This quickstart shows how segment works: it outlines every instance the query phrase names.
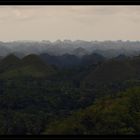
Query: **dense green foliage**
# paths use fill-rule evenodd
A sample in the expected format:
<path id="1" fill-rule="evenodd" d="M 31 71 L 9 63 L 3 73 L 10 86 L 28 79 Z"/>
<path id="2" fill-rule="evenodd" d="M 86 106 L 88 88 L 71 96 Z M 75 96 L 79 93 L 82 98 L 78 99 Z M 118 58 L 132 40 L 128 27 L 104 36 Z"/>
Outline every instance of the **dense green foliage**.
<path id="1" fill-rule="evenodd" d="M 140 128 L 139 124 L 140 120 L 140 87 L 136 87 L 121 93 L 120 92 L 116 98 L 108 97 L 99 100 L 94 103 L 90 106 L 85 109 L 80 110 L 76 112 L 73 112 L 73 114 L 65 119 L 61 119 L 51 123 L 47 128 L 45 134 L 93 134 L 98 135 L 109 134 L 113 135 L 120 134 L 139 134 L 140 132 Z"/>
<path id="2" fill-rule="evenodd" d="M 104 62 L 94 63 L 83 66 L 66 68 L 60 69 L 55 66 L 52 66 L 45 63 L 36 55 L 29 55 L 22 59 L 19 59 L 13 55 L 10 55 L 0 61 L 0 134 L 24 134 L 28 135 L 39 134 L 97 134 L 101 135 L 104 134 L 140 134 L 140 129 L 139 125 L 140 117 L 140 91 L 139 66 L 140 60 L 138 56 L 132 59 L 114 60 L 107 60 Z M 86 61 L 91 62 L 93 58 L 89 57 Z M 101 60 L 100 56 L 98 60 Z"/>

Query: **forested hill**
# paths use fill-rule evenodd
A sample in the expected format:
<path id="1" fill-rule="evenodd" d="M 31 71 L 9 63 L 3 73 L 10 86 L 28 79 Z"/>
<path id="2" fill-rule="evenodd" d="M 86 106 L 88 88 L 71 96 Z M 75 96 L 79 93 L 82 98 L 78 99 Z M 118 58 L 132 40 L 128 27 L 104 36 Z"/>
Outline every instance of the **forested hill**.
<path id="1" fill-rule="evenodd" d="M 0 134 L 11 135 L 18 134 L 31 135 L 54 134 L 70 134 L 74 135 L 79 134 L 97 134 L 101 135 L 106 134 L 140 134 L 139 121 L 140 121 L 139 116 L 140 107 L 139 103 L 140 87 L 140 56 L 128 57 L 124 55 L 120 55 L 110 59 L 96 53 L 92 53 L 94 54 L 77 57 L 74 55 L 53 56 L 46 54 L 38 55 L 34 54 L 30 54 L 22 58 L 20 58 L 12 54 L 0 59 L 0 130 Z"/>

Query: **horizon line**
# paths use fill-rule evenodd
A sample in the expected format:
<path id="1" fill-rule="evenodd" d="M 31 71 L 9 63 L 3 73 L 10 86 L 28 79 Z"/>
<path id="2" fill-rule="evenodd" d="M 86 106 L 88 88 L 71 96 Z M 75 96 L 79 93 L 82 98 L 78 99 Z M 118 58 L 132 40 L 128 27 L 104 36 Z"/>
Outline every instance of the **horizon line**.
<path id="1" fill-rule="evenodd" d="M 120 40 L 122 39 L 114 40 L 89 40 L 77 39 L 73 40 L 69 39 L 62 39 L 52 40 L 54 41 L 50 40 L 46 40 L 42 39 L 44 40 L 16 40 L 4 41 L 0 40 L 0 42 L 4 43 L 15 42 L 48 42 L 52 43 L 59 42 L 64 42 L 68 41 L 73 42 L 79 41 L 90 42 L 140 42 L 140 40 Z"/>

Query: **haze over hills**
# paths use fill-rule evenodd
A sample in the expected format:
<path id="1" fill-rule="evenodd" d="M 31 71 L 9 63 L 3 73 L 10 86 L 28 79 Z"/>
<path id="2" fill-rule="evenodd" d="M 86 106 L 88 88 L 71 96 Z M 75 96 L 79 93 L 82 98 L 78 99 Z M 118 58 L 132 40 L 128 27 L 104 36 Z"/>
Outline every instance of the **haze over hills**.
<path id="1" fill-rule="evenodd" d="M 90 54 L 95 53 L 97 53 L 104 56 L 105 57 L 110 58 L 115 57 L 121 54 L 123 54 L 127 56 L 131 56 L 138 55 L 140 52 L 140 42 L 138 41 L 94 41 L 88 41 L 78 40 L 74 41 L 68 40 L 63 40 L 65 41 L 58 40 L 54 42 L 46 41 L 42 40 L 44 41 L 22 41 L 4 42 L 0 42 L 0 56 L 4 57 L 5 56 L 11 53 L 12 53 L 19 57 L 22 57 L 26 55 L 33 54 L 39 54 L 46 53 L 50 55 L 60 56 L 61 55 L 68 54 L 75 55 L 79 57 Z"/>

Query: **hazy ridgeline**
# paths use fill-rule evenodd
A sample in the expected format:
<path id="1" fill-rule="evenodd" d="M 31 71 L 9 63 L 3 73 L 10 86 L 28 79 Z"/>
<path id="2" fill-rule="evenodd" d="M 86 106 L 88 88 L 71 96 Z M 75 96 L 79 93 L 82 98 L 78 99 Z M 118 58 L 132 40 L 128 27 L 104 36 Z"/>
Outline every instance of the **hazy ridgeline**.
<path id="1" fill-rule="evenodd" d="M 120 54 L 128 55 L 129 56 L 138 55 L 140 52 L 140 42 L 138 41 L 120 41 L 122 40 L 116 41 L 101 41 L 103 42 L 97 41 L 89 41 L 91 42 L 79 40 L 75 41 L 66 40 L 62 41 L 58 40 L 54 42 L 46 41 L 34 42 L 36 41 L 25 41 L 5 42 L 0 42 L 0 56 L 5 56 L 11 53 L 12 53 L 20 57 L 22 57 L 29 54 L 39 54 L 46 53 L 50 55 L 56 55 L 56 56 L 60 55 L 69 54 L 79 56 L 87 55 L 88 54 L 97 53 L 109 58 L 111 57 L 115 57 Z"/>

